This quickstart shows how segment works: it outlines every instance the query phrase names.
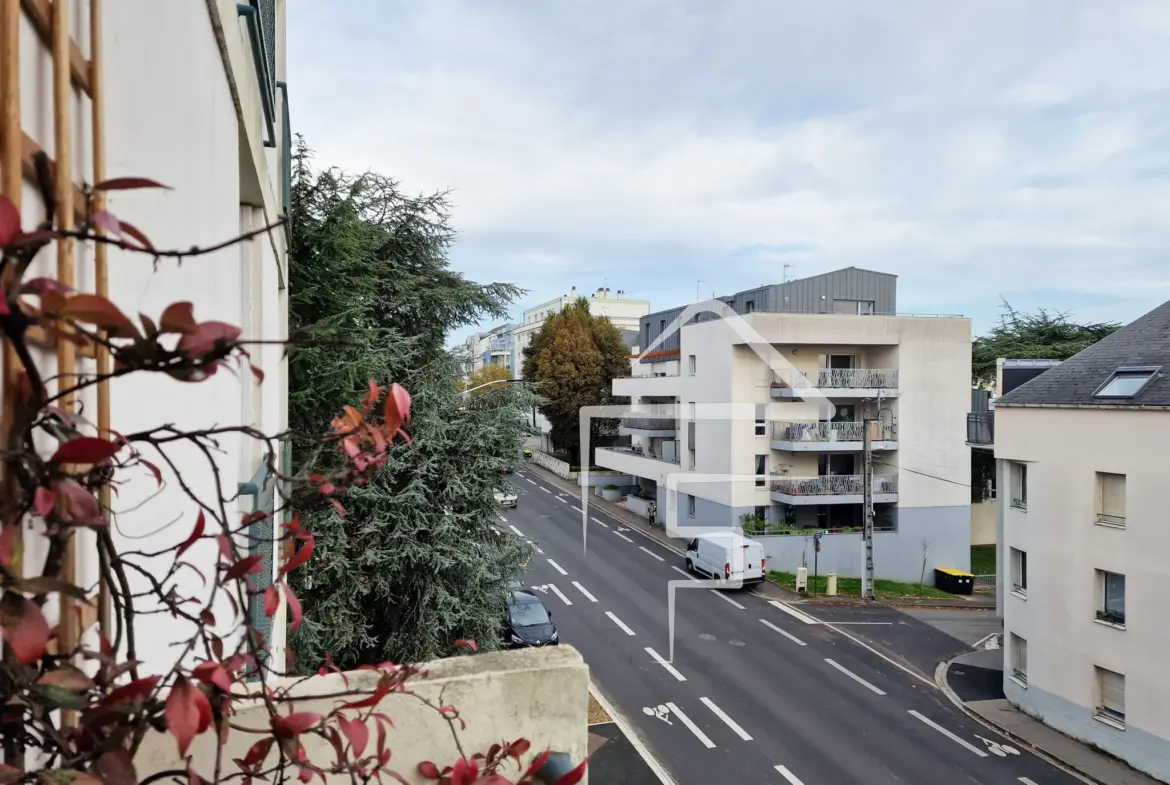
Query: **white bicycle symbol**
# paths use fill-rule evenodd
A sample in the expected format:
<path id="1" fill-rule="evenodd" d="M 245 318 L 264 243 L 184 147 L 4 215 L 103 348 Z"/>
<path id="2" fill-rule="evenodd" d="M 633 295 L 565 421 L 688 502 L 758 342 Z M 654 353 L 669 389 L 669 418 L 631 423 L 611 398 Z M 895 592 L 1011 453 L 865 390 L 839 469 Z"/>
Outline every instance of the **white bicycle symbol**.
<path id="1" fill-rule="evenodd" d="M 1000 757 L 1006 757 L 1009 755 L 1021 755 L 1020 751 L 1009 745 L 998 743 L 984 737 L 976 735 L 977 738 L 986 744 L 989 752 Z"/>

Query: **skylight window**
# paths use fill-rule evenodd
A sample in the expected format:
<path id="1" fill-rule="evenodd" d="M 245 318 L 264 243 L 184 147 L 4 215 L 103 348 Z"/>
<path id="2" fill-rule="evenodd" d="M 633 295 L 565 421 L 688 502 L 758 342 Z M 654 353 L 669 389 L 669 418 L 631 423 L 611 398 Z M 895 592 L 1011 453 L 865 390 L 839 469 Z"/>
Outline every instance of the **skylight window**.
<path id="1" fill-rule="evenodd" d="M 1140 393 L 1161 368 L 1155 367 L 1131 367 L 1117 369 L 1095 394 L 1096 398 L 1131 398 Z"/>

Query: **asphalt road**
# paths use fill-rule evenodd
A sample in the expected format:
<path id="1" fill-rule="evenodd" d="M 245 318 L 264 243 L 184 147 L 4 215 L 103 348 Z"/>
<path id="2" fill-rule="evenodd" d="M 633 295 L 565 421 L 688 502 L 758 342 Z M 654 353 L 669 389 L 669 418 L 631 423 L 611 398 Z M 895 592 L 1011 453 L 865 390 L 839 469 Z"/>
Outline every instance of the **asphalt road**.
<path id="1" fill-rule="evenodd" d="M 720 785 L 743 782 L 770 782 L 800 785 L 967 783 L 1071 784 L 1081 781 L 1003 740 L 956 709 L 930 681 L 908 673 L 816 620 L 820 608 L 772 603 L 748 591 L 714 591 L 685 575 L 682 556 L 622 525 L 593 506 L 584 528 L 579 500 L 532 472 L 520 471 L 511 480 L 521 493 L 517 509 L 501 511 L 500 529 L 531 541 L 539 548 L 527 567 L 526 582 L 544 597 L 563 642 L 575 646 L 587 660 L 594 682 L 631 724 L 678 785 Z M 673 625 L 670 620 L 671 592 L 674 596 Z"/>

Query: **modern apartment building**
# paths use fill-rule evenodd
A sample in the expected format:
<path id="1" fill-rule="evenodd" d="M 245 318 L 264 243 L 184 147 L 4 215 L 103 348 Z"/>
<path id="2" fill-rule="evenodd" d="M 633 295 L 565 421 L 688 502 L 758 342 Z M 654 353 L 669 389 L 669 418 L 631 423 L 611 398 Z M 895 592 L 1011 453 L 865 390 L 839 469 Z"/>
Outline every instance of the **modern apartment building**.
<path id="1" fill-rule="evenodd" d="M 46 152 L 69 194 L 81 184 L 119 177 L 148 177 L 170 188 L 110 192 L 107 210 L 142 230 L 159 249 L 205 247 L 273 226 L 253 239 L 181 262 L 107 247 L 77 244 L 72 254 L 43 250 L 36 261 L 37 275 L 64 275 L 77 290 L 105 295 L 128 313 L 157 317 L 170 302 L 191 301 L 198 321 L 221 321 L 241 326 L 243 339 L 282 340 L 287 334 L 287 227 L 291 136 L 284 72 L 285 0 L 178 2 L 61 0 L 1 4 L 2 150 L 3 193 L 20 208 L 26 228 L 42 221 L 44 206 L 31 179 L 21 180 L 34 152 Z M 274 435 L 286 429 L 288 389 L 283 346 L 268 344 L 251 347 L 251 356 L 266 375 L 262 385 L 251 373 L 220 373 L 200 383 L 184 383 L 159 375 L 135 374 L 109 382 L 104 402 L 91 387 L 80 396 L 86 417 L 119 432 L 132 433 L 171 423 L 185 431 L 224 425 L 248 425 Z M 181 542 L 193 528 L 199 509 L 185 495 L 164 461 L 159 460 L 165 482 L 161 490 L 153 479 L 138 472 L 118 479 L 118 497 L 113 501 L 111 533 L 119 550 L 160 551 Z M 267 460 L 258 442 L 226 433 L 209 460 L 195 449 L 169 453 L 188 487 L 214 507 L 219 494 L 211 468 L 217 471 L 230 497 L 229 516 L 273 507 L 273 483 L 263 470 Z M 139 636 L 136 654 L 147 673 L 168 671 L 190 630 L 184 621 L 153 612 L 148 634 Z M 272 663 L 283 664 L 284 610 L 271 621 L 255 606 L 252 619 L 267 632 Z M 76 583 L 88 587 L 96 583 L 98 548 L 80 531 Z M 261 589 L 275 577 L 274 543 L 255 527 L 250 533 L 267 571 L 255 576 Z M 207 568 L 217 562 L 217 548 L 210 536 L 187 550 L 183 558 Z M 196 573 L 180 570 L 173 581 L 175 593 L 202 597 L 206 590 Z M 235 625 L 227 601 L 214 610 L 225 636 Z M 57 347 L 46 345 L 36 361 L 52 365 Z M 92 373 L 95 360 L 79 355 L 78 370 Z M 132 591 L 145 590 L 145 584 L 131 572 Z M 81 632 L 92 635 L 92 618 Z M 29 549 L 43 545 L 31 537 Z"/>
<path id="2" fill-rule="evenodd" d="M 505 324 L 493 328 L 485 332 L 471 334 L 464 340 L 464 352 L 468 360 L 468 373 L 474 373 L 488 366 L 502 366 L 515 373 L 519 365 L 519 361 L 513 332 L 518 325 L 512 324 Z"/>
<path id="3" fill-rule="evenodd" d="M 1162 780 L 1170 781 L 1170 684 L 1165 669 L 1170 636 L 1165 596 L 1170 548 L 1170 529 L 1166 525 L 1166 447 L 1170 440 L 1170 303 L 1165 304 L 997 400 L 995 450 L 998 478 L 1000 594 L 1004 596 L 1005 694 L 1012 703 L 1061 731 L 1095 745 Z"/>
<path id="4" fill-rule="evenodd" d="M 631 436 L 632 447 L 599 449 L 598 465 L 638 478 L 642 493 L 656 498 L 660 517 L 689 527 L 727 527 L 748 523 L 761 534 L 775 569 L 793 569 L 813 557 L 806 538 L 793 535 L 824 530 L 819 557 L 823 572 L 860 575 L 863 513 L 863 417 L 872 416 L 873 498 L 878 535 L 875 539 L 876 574 L 881 577 L 918 579 L 924 566 L 969 567 L 970 457 L 963 426 L 970 402 L 971 325 L 969 319 L 896 315 L 896 276 L 852 268 L 743 292 L 708 303 L 649 314 L 641 320 L 643 354 L 631 361 L 631 377 L 614 380 L 614 394 L 630 397 L 631 413 L 622 420 L 622 432 Z M 735 318 L 721 319 L 709 306 L 728 307 Z M 679 487 L 667 492 L 671 475 Z"/>

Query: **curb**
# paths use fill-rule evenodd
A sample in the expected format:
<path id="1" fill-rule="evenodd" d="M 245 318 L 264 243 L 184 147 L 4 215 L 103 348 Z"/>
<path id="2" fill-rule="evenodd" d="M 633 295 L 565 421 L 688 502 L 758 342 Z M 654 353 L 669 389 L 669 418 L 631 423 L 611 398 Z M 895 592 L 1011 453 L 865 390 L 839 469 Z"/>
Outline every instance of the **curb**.
<path id="1" fill-rule="evenodd" d="M 965 653 L 938 664 L 935 671 L 935 683 L 947 698 L 961 711 L 971 719 L 1004 737 L 1043 760 L 1066 773 L 1092 785 L 1109 785 L 1075 766 L 1057 758 L 1000 725 L 984 717 L 968 707 L 958 696 L 950 686 L 947 677 L 951 665 Z"/>

